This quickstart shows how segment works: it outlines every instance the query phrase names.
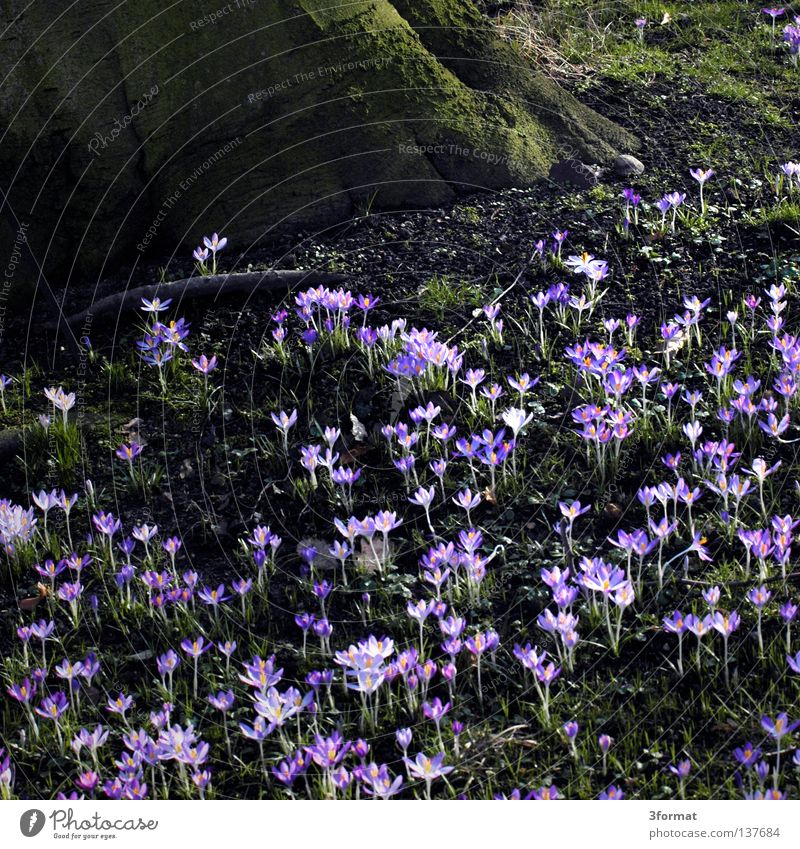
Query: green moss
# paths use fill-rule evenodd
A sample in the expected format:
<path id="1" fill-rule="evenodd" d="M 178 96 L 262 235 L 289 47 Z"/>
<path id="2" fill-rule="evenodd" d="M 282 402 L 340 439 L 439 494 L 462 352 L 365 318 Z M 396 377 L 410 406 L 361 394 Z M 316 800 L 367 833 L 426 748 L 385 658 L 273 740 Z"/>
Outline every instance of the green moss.
<path id="1" fill-rule="evenodd" d="M 299 0 L 293 5 L 267 0 L 229 11 L 212 24 L 208 4 L 196 0 L 171 6 L 152 0 L 118 6 L 104 0 L 87 9 L 67 11 L 54 29 L 47 12 L 31 10 L 16 41 L 9 43 L 9 63 L 22 56 L 19 45 L 39 34 L 35 59 L 29 50 L 19 72 L 37 92 L 14 119 L 15 136 L 4 150 L 27 150 L 34 138 L 53 149 L 37 150 L 16 183 L 39 187 L 41 169 L 57 161 L 47 180 L 54 197 L 71 197 L 70 212 L 39 205 L 39 252 L 70 262 L 77 242 L 84 269 L 111 262 L 122 248 L 134 255 L 157 219 L 156 233 L 145 242 L 152 249 L 190 248 L 210 228 L 223 226 L 243 239 L 262 237 L 265 232 L 324 224 L 349 217 L 375 195 L 375 208 L 446 203 L 460 190 L 528 185 L 545 175 L 552 161 L 567 155 L 605 163 L 618 151 L 636 149 L 637 140 L 537 73 L 500 37 L 469 0 L 367 0 L 346 4 Z M 124 121 L 123 131 L 96 156 L 88 146 L 95 133 L 106 135 Z M 427 148 L 421 153 L 404 154 L 400 147 L 408 144 Z M 157 93 L 132 115 L 132 108 L 157 86 Z M 65 159 L 60 138 L 70 138 L 70 162 Z M 0 152 L 0 164 L 16 171 L 17 164 Z M 73 174 L 84 174 L 76 190 Z"/>

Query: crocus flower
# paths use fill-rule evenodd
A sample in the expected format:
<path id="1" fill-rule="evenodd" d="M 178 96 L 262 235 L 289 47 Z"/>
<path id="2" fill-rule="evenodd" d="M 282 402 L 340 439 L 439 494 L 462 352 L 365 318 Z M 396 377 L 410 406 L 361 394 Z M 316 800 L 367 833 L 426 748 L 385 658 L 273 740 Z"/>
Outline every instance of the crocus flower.
<path id="1" fill-rule="evenodd" d="M 533 420 L 533 413 L 527 413 L 523 410 L 518 408 L 510 408 L 502 412 L 501 416 L 505 424 L 510 427 L 516 440 L 519 433 L 526 424 Z"/>
<path id="2" fill-rule="evenodd" d="M 213 643 L 205 641 L 204 637 L 201 635 L 193 640 L 186 638 L 181 642 L 181 647 L 186 654 L 194 660 L 194 696 L 197 697 L 198 677 L 198 661 L 201 656 L 208 651 L 213 648 Z"/>
<path id="3" fill-rule="evenodd" d="M 435 489 L 432 485 L 430 488 L 419 487 L 412 497 L 408 499 L 410 503 L 423 507 L 425 513 L 428 526 L 434 537 L 436 537 L 431 521 L 430 514 L 430 509 L 435 499 L 436 493 Z"/>
<path id="4" fill-rule="evenodd" d="M 209 359 L 203 354 L 196 359 L 191 361 L 192 366 L 198 371 L 206 376 L 216 369 L 218 362 L 216 356 L 213 356 Z"/>
<path id="5" fill-rule="evenodd" d="M 5 397 L 5 389 L 14 382 L 14 379 L 0 373 L 0 402 L 4 413 L 7 412 Z"/>
<path id="6" fill-rule="evenodd" d="M 172 299 L 167 299 L 163 301 L 158 297 L 154 297 L 151 301 L 146 298 L 142 298 L 142 306 L 139 308 L 143 311 L 156 314 L 165 310 L 168 309 L 172 302 Z"/>
<path id="7" fill-rule="evenodd" d="M 748 769 L 761 757 L 761 749 L 754 746 L 751 742 L 747 742 L 743 747 L 734 749 L 733 754 L 736 760 Z"/>
<path id="8" fill-rule="evenodd" d="M 216 253 L 224 249 L 228 241 L 226 237 L 220 238 L 217 233 L 213 233 L 211 237 L 203 236 L 203 242 L 205 247 L 213 253 L 213 264 L 212 273 L 216 273 Z"/>
<path id="9" fill-rule="evenodd" d="M 691 176 L 701 184 L 701 186 L 715 173 L 713 169 L 702 169 L 699 168 L 695 169 L 690 169 Z"/>
<path id="10" fill-rule="evenodd" d="M 708 615 L 702 618 L 695 616 L 692 614 L 688 614 L 686 618 L 686 627 L 700 639 L 709 631 L 712 626 L 712 617 Z"/>
<path id="11" fill-rule="evenodd" d="M 205 587 L 198 592 L 198 597 L 206 604 L 214 608 L 220 604 L 231 599 L 231 596 L 225 594 L 225 585 L 221 584 L 216 588 Z"/>
<path id="12" fill-rule="evenodd" d="M 7 689 L 8 694 L 13 698 L 22 704 L 29 704 L 31 700 L 35 695 L 37 690 L 37 686 L 35 681 L 31 682 L 27 676 L 20 685 L 13 683 Z"/>
<path id="13" fill-rule="evenodd" d="M 798 610 L 798 606 L 793 604 L 790 600 L 780 607 L 780 615 L 786 623 L 787 628 L 786 633 L 786 651 L 791 653 L 791 625 L 797 614 Z"/>
<path id="14" fill-rule="evenodd" d="M 288 452 L 288 431 L 297 421 L 298 413 L 295 408 L 289 415 L 284 411 L 280 411 L 279 414 L 271 413 L 272 419 L 275 425 L 282 433 L 285 453 Z"/>
<path id="15" fill-rule="evenodd" d="M 520 396 L 520 402 L 524 399 L 525 395 L 539 383 L 540 379 L 539 377 L 531 379 L 528 373 L 524 373 L 516 378 L 509 376 L 507 377 L 507 381 L 512 388 L 517 390 Z"/>
<path id="16" fill-rule="evenodd" d="M 385 764 L 378 766 L 374 763 L 367 766 L 364 770 L 362 778 L 365 793 L 376 798 L 388 799 L 400 792 L 403 786 L 403 776 L 398 774 L 393 780 Z"/>
<path id="17" fill-rule="evenodd" d="M 550 785 L 548 788 L 543 786 L 533 791 L 532 796 L 533 800 L 557 800 L 559 797 L 559 791 L 555 785 Z"/>
<path id="18" fill-rule="evenodd" d="M 422 708 L 423 714 L 425 718 L 430 720 L 435 723 L 441 746 L 441 722 L 445 715 L 449 712 L 451 705 L 449 702 L 443 704 L 439 697 L 435 697 L 432 701 L 423 703 Z"/>
<path id="19" fill-rule="evenodd" d="M 607 772 L 607 760 L 608 752 L 614 742 L 608 734 L 602 734 L 598 736 L 598 744 L 602 753 L 602 770 L 604 774 Z"/>
<path id="20" fill-rule="evenodd" d="M 763 608 L 767 605 L 771 598 L 772 594 L 770 590 L 764 585 L 751 589 L 747 595 L 748 600 L 756 607 L 758 615 L 757 630 L 760 650 L 763 654 L 763 638 L 761 628 L 761 621 Z"/>
<path id="21" fill-rule="evenodd" d="M 623 800 L 625 795 L 623 790 L 612 784 L 604 791 L 599 794 L 598 799 L 601 800 Z"/>
<path id="22" fill-rule="evenodd" d="M 774 770 L 774 787 L 777 789 L 780 773 L 780 765 L 782 742 L 783 737 L 793 732 L 800 724 L 800 719 L 794 722 L 790 722 L 786 713 L 781 713 L 774 719 L 764 715 L 761 719 L 762 728 L 776 741 L 777 752 L 776 757 L 776 764 Z"/>
<path id="23" fill-rule="evenodd" d="M 42 651 L 42 666 L 46 668 L 46 641 L 52 637 L 55 629 L 55 621 L 46 621 L 42 619 L 30 626 L 30 634 L 41 641 Z"/>
<path id="24" fill-rule="evenodd" d="M 719 632 L 723 638 L 724 650 L 723 661 L 726 686 L 729 686 L 728 657 L 728 640 L 731 634 L 738 629 L 740 622 L 740 618 L 736 610 L 729 614 L 725 614 L 720 611 L 716 611 L 713 615 L 713 628 Z"/>
<path id="25" fill-rule="evenodd" d="M 35 708 L 35 713 L 42 717 L 50 720 L 57 721 L 69 707 L 68 701 L 64 693 L 60 691 L 57 691 L 50 696 L 44 698 L 39 707 Z"/>
<path id="26" fill-rule="evenodd" d="M 431 799 L 431 785 L 433 780 L 444 776 L 453 771 L 454 767 L 443 765 L 445 753 L 441 752 L 432 758 L 420 752 L 414 760 L 404 757 L 404 761 L 410 778 L 424 781 L 426 788 L 426 798 Z"/>
<path id="27" fill-rule="evenodd" d="M 562 231 L 556 230 L 551 234 L 554 241 L 554 251 L 560 259 L 562 246 L 567 237 L 569 232 L 568 230 Z"/>
<path id="28" fill-rule="evenodd" d="M 171 683 L 173 674 L 181 662 L 180 658 L 174 650 L 170 649 L 156 659 L 157 665 L 157 670 L 159 675 L 162 679 L 169 678 L 170 683 L 169 688 L 171 692 L 172 687 Z"/>
<path id="29" fill-rule="evenodd" d="M 794 722 L 790 722 L 786 713 L 781 713 L 774 719 L 764 715 L 761 719 L 761 724 L 765 731 L 772 737 L 777 740 L 790 733 L 800 726 L 800 719 Z"/>
<path id="30" fill-rule="evenodd" d="M 777 18 L 782 17 L 785 13 L 785 9 L 782 7 L 766 7 L 761 9 L 762 13 L 771 19 L 772 37 L 774 39 Z"/>
<path id="31" fill-rule="evenodd" d="M 396 730 L 395 735 L 397 744 L 403 752 L 404 757 L 406 757 L 408 748 L 411 744 L 413 736 L 413 731 L 409 728 L 401 728 Z"/>
<path id="32" fill-rule="evenodd" d="M 682 640 L 683 634 L 687 629 L 687 624 L 682 613 L 678 610 L 675 610 L 671 617 L 665 617 L 663 621 L 665 630 L 678 636 L 679 646 L 679 652 L 678 669 L 680 674 L 683 674 L 682 653 Z"/>
<path id="33" fill-rule="evenodd" d="M 572 720 L 565 723 L 562 727 L 563 732 L 570 744 L 572 750 L 573 756 L 577 758 L 577 752 L 575 744 L 575 740 L 579 732 L 579 725 L 577 721 Z"/>
<path id="34" fill-rule="evenodd" d="M 705 205 L 703 192 L 705 183 L 715 174 L 714 170 L 710 168 L 706 169 L 696 168 L 698 169 L 690 169 L 691 176 L 699 183 L 700 191 L 700 196 L 701 214 L 705 215 Z"/>
<path id="35" fill-rule="evenodd" d="M 679 790 L 681 798 L 685 798 L 685 783 L 691 771 L 692 765 L 690 759 L 684 759 L 686 760 L 679 761 L 677 765 L 673 764 L 669 765 L 669 771 L 678 777 L 679 781 Z"/>
<path id="36" fill-rule="evenodd" d="M 590 270 L 595 260 L 594 255 L 585 252 L 580 255 L 570 255 L 564 263 L 565 266 L 573 270 L 574 273 L 584 273 L 588 270 Z"/>
<path id="37" fill-rule="evenodd" d="M 109 697 L 106 706 L 106 710 L 112 713 L 120 715 L 125 718 L 127 712 L 133 704 L 133 698 L 120 692 L 116 698 Z"/>

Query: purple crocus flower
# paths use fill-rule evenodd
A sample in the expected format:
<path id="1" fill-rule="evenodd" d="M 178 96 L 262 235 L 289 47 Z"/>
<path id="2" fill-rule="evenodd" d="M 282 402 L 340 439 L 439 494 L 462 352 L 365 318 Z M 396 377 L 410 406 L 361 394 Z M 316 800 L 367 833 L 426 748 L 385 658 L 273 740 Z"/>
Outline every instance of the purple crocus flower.
<path id="1" fill-rule="evenodd" d="M 17 701 L 23 704 L 29 704 L 32 699 L 35 696 L 37 689 L 36 681 L 32 682 L 26 677 L 21 684 L 12 683 L 7 689 L 8 694 Z"/>
<path id="2" fill-rule="evenodd" d="M 211 693 L 208 697 L 209 703 L 218 710 L 224 713 L 231 709 L 236 699 L 232 690 L 220 691 L 216 696 Z"/>
<path id="3" fill-rule="evenodd" d="M 39 707 L 35 708 L 35 713 L 44 718 L 57 721 L 69 707 L 69 703 L 65 695 L 62 691 L 57 691 L 50 696 L 44 698 Z"/>
<path id="4" fill-rule="evenodd" d="M 217 233 L 213 233 L 211 238 L 204 236 L 203 238 L 203 242 L 206 248 L 207 248 L 215 254 L 219 251 L 225 248 L 228 241 L 226 237 L 220 238 Z"/>
<path id="5" fill-rule="evenodd" d="M 683 654 L 682 643 L 683 635 L 686 631 L 688 626 L 686 619 L 679 610 L 675 610 L 671 617 L 664 617 L 663 621 L 665 631 L 678 635 L 679 648 L 678 671 L 683 675 L 683 667 L 682 660 Z"/>
<path id="6" fill-rule="evenodd" d="M 755 746 L 750 742 L 746 742 L 743 747 L 734 749 L 733 754 L 735 759 L 749 770 L 753 765 L 761 756 L 761 749 Z"/>
<path id="7" fill-rule="evenodd" d="M 174 650 L 170 649 L 156 659 L 158 675 L 163 679 L 167 677 L 171 679 L 172 675 L 180 664 L 181 660 Z"/>
<path id="8" fill-rule="evenodd" d="M 124 716 L 133 704 L 133 698 L 120 692 L 116 698 L 109 697 L 106 708 L 109 712 Z"/>
<path id="9" fill-rule="evenodd" d="M 765 7 L 761 9 L 762 13 L 770 18 L 772 23 L 772 32 L 773 38 L 775 33 L 775 27 L 777 18 L 782 17 L 785 13 L 785 9 L 782 7 Z"/>
<path id="10" fill-rule="evenodd" d="M 143 447 L 138 443 L 133 441 L 129 444 L 122 444 L 115 452 L 116 456 L 120 459 L 131 463 L 138 456 L 142 453 Z"/>
<path id="11" fill-rule="evenodd" d="M 407 757 L 403 759 L 410 779 L 411 778 L 424 781 L 426 788 L 426 798 L 431 799 L 431 785 L 433 780 L 444 776 L 453 771 L 454 767 L 443 765 L 445 753 L 441 752 L 431 758 L 420 752 L 413 761 Z"/>
<path id="12" fill-rule="evenodd" d="M 668 767 L 670 772 L 679 778 L 679 790 L 681 798 L 685 798 L 685 783 L 691 771 L 691 762 L 688 758 L 677 763 L 677 765 L 672 764 Z"/>
<path id="13" fill-rule="evenodd" d="M 548 788 L 543 786 L 532 792 L 532 799 L 537 800 L 557 800 L 559 797 L 559 791 L 555 785 L 550 785 Z"/>
<path id="14" fill-rule="evenodd" d="M 201 635 L 193 640 L 186 638 L 181 642 L 181 647 L 191 658 L 198 658 L 213 647 L 213 643 L 206 643 L 205 638 Z"/>
<path id="15" fill-rule="evenodd" d="M 139 308 L 143 311 L 156 314 L 167 309 L 172 304 L 172 299 L 167 299 L 163 301 L 158 297 L 154 297 L 152 301 L 142 297 L 142 306 Z"/>
<path id="16" fill-rule="evenodd" d="M 770 590 L 766 586 L 762 585 L 762 586 L 751 589 L 747 595 L 748 600 L 758 609 L 763 609 L 771 598 L 772 594 Z"/>
<path id="17" fill-rule="evenodd" d="M 231 599 L 232 596 L 225 594 L 225 584 L 220 584 L 217 588 L 213 589 L 205 586 L 201 591 L 198 592 L 198 597 L 206 604 L 215 608 L 220 604 Z M 212 646 L 209 644 L 205 651 Z M 200 640 L 204 639 L 200 636 Z"/>
<path id="18" fill-rule="evenodd" d="M 623 800 L 625 795 L 623 790 L 612 784 L 608 787 L 606 791 L 601 792 L 598 797 L 599 800 Z"/>
<path id="19" fill-rule="evenodd" d="M 696 169 L 690 169 L 690 174 L 701 186 L 716 173 L 710 168 L 705 170 L 698 168 Z"/>
<path id="20" fill-rule="evenodd" d="M 196 359 L 191 361 L 192 366 L 198 371 L 207 376 L 214 370 L 215 370 L 218 364 L 217 357 L 213 356 L 209 359 L 203 354 Z"/>
<path id="21" fill-rule="evenodd" d="M 777 740 L 790 733 L 800 726 L 800 720 L 790 723 L 787 713 L 781 713 L 774 719 L 764 715 L 761 719 L 762 728 L 772 737 Z"/>
<path id="22" fill-rule="evenodd" d="M 447 714 L 450 709 L 450 702 L 443 704 L 439 697 L 435 697 L 431 702 L 425 702 L 422 706 L 423 715 L 428 719 L 436 723 L 437 727 L 443 717 Z"/>
<path id="23" fill-rule="evenodd" d="M 409 728 L 401 728 L 396 730 L 395 735 L 397 744 L 403 752 L 404 758 L 407 754 L 407 751 L 412 742 L 413 734 L 412 730 Z"/>

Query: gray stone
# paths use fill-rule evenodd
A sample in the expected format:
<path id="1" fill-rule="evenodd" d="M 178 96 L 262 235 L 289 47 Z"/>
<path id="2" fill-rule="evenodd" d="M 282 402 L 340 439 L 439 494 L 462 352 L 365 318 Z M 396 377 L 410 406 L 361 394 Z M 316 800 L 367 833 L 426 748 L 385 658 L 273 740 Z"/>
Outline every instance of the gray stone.
<path id="1" fill-rule="evenodd" d="M 632 155 L 624 154 L 616 157 L 613 163 L 613 169 L 615 174 L 620 177 L 626 177 L 639 175 L 643 173 L 645 169 L 644 164 L 638 159 Z"/>
<path id="2" fill-rule="evenodd" d="M 599 176 L 599 168 L 594 165 L 586 164 L 574 159 L 565 159 L 553 164 L 549 172 L 549 180 L 562 185 L 571 185 L 581 189 L 590 188 L 598 184 Z"/>

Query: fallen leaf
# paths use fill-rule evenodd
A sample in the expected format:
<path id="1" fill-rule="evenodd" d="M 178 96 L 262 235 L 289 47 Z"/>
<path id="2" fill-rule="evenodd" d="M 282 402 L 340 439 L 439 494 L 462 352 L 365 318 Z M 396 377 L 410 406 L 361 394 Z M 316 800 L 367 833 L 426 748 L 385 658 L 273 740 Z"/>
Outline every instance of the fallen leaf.
<path id="1" fill-rule="evenodd" d="M 351 413 L 350 416 L 352 427 L 353 438 L 358 442 L 362 442 L 366 440 L 368 435 L 365 427 L 354 414 Z"/>
<path id="2" fill-rule="evenodd" d="M 350 448 L 342 451 L 339 458 L 339 463 L 345 465 L 353 464 L 370 452 L 370 446 L 366 445 L 355 445 Z"/>
<path id="3" fill-rule="evenodd" d="M 664 353 L 669 354 L 675 353 L 681 349 L 686 341 L 686 333 L 681 329 L 674 337 L 665 344 Z"/>
<path id="4" fill-rule="evenodd" d="M 149 649 L 145 649 L 141 651 L 131 655 L 129 657 L 130 660 L 143 661 L 149 660 L 155 655 L 154 651 Z"/>
<path id="5" fill-rule="evenodd" d="M 307 537 L 300 540 L 296 547 L 296 551 L 299 557 L 302 549 L 312 547 L 316 550 L 317 553 L 314 559 L 314 568 L 322 570 L 336 570 L 338 561 L 330 555 L 331 542 L 319 538 Z"/>
<path id="6" fill-rule="evenodd" d="M 356 556 L 356 563 L 359 570 L 371 575 L 379 571 L 381 567 L 381 561 L 387 562 L 391 557 L 391 543 L 388 544 L 388 548 L 384 549 L 383 539 L 380 537 L 374 537 L 372 541 L 372 546 L 364 539 L 361 540 L 361 549 Z M 375 555 L 380 559 L 377 562 Z"/>

